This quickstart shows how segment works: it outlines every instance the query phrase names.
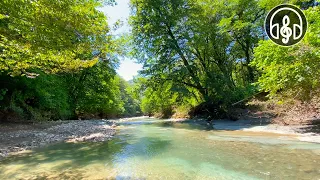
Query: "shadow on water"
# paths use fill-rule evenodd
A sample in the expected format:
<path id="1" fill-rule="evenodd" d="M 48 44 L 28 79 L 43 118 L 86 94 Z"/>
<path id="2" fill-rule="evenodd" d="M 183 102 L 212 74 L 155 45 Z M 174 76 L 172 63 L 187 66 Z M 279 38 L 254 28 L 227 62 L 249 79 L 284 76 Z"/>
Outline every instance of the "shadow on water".
<path id="1" fill-rule="evenodd" d="M 158 127 L 169 127 L 181 129 L 188 129 L 193 130 L 191 129 L 204 130 L 213 130 L 212 126 L 208 125 L 203 119 L 203 121 L 195 120 L 187 120 L 179 122 L 172 121 L 165 119 L 142 119 L 144 120 L 129 121 L 125 122 L 121 122 L 118 124 L 125 126 L 132 126 L 147 125 Z"/>
<path id="2" fill-rule="evenodd" d="M 146 137 L 134 138 L 134 142 L 131 137 L 127 134 L 123 134 L 118 136 L 109 142 L 97 143 L 60 143 L 48 146 L 44 148 L 37 149 L 32 152 L 25 153 L 18 155 L 12 156 L 1 161 L 0 162 L 0 180 L 2 176 L 9 178 L 14 178 L 15 173 L 9 172 L 7 168 L 1 168 L 13 164 L 18 166 L 22 165 L 16 170 L 20 172 L 26 172 L 40 164 L 47 164 L 50 166 L 50 170 L 62 173 L 57 176 L 60 178 L 73 178 L 80 179 L 84 177 L 84 173 L 77 170 L 93 164 L 103 164 L 110 163 L 113 165 L 127 162 L 125 161 L 131 157 L 138 157 L 145 160 L 150 159 L 157 155 L 167 148 L 170 144 L 170 141 L 161 139 L 154 137 Z M 36 173 L 35 172 L 37 179 L 48 179 L 51 174 Z M 116 177 L 116 179 L 131 179 L 128 177 Z M 131 139 L 129 142 L 128 139 Z"/>
<path id="3" fill-rule="evenodd" d="M 301 129 L 303 132 L 310 133 L 315 133 L 319 134 L 320 132 L 320 119 L 315 119 L 311 121 L 308 125 L 308 126 Z"/>
<path id="4" fill-rule="evenodd" d="M 187 123 L 177 122 L 167 121 L 163 121 L 161 122 L 157 122 L 150 124 L 146 124 L 148 125 L 160 127 L 167 128 L 187 129 L 190 130 L 200 130 L 209 131 L 214 130 L 213 126 L 205 125 L 206 124 L 192 123 Z"/>
<path id="5" fill-rule="evenodd" d="M 151 158 L 165 150 L 167 149 L 170 144 L 170 141 L 168 140 L 163 140 L 158 138 L 152 137 L 142 137 L 136 142 L 132 144 L 128 144 L 124 147 L 122 152 L 118 154 L 118 158 L 120 156 L 125 156 L 120 159 L 126 159 L 131 156 L 134 157 L 140 157 L 146 160 Z"/>
<path id="6" fill-rule="evenodd" d="M 271 120 L 269 118 L 263 117 L 250 117 L 247 121 L 246 119 L 238 120 L 230 120 L 226 119 L 216 120 L 210 121 L 202 119 L 196 120 L 198 119 L 190 119 L 181 121 L 177 121 L 177 122 L 164 119 L 143 119 L 135 121 L 120 122 L 119 124 L 121 125 L 128 126 L 137 126 L 141 125 L 152 126 L 167 128 L 175 128 L 179 129 L 198 130 L 208 131 L 217 130 L 222 130 L 231 131 L 242 130 L 246 128 L 254 127 L 259 126 L 266 126 L 270 124 L 271 124 Z"/>
<path id="7" fill-rule="evenodd" d="M 167 128 L 174 128 L 181 129 L 196 130 L 209 131 L 216 130 L 235 131 L 258 126 L 265 126 L 270 125 L 271 121 L 265 118 L 252 118 L 249 120 L 236 120 L 238 121 L 230 120 L 225 120 L 227 119 L 219 120 L 208 121 L 206 120 L 195 120 L 191 119 L 182 121 L 181 122 L 177 122 L 165 120 L 152 120 L 133 122 L 127 122 L 122 125 L 129 126 L 144 125 L 149 126 L 153 126 Z"/>
<path id="8" fill-rule="evenodd" d="M 21 170 L 26 170 L 39 164 L 45 163 L 49 163 L 67 160 L 68 162 L 60 164 L 57 166 L 55 166 L 56 170 L 63 170 L 71 167 L 76 168 L 85 166 L 91 163 L 101 161 L 102 157 L 105 160 L 112 160 L 114 153 L 120 151 L 125 144 L 118 144 L 112 142 L 108 143 L 62 143 L 51 145 L 47 147 L 39 149 L 34 150 L 34 152 L 26 153 L 14 156 L 3 160 L 2 164 L 8 164 L 13 162 L 18 165 L 21 164 L 26 164 L 29 166 L 24 166 Z M 2 173 L 0 169 L 1 175 Z"/>
<path id="9" fill-rule="evenodd" d="M 263 139 L 246 134 L 242 137 L 235 133 L 214 131 L 207 132 L 214 129 L 207 126 L 195 123 L 176 123 L 164 120 L 148 120 L 142 121 L 121 123 L 118 133 L 111 141 L 100 143 L 61 143 L 38 149 L 28 153 L 10 157 L 0 162 L 0 179 L 18 179 L 21 175 L 25 179 L 24 175 L 31 175 L 31 179 L 98 179 L 96 177 L 107 179 L 154 179 L 179 178 L 183 179 L 204 175 L 208 177 L 232 177 L 231 180 L 240 175 L 244 177 L 259 177 L 271 179 L 304 179 L 311 179 L 315 177 L 320 177 L 317 165 L 320 160 L 316 153 L 319 148 L 305 149 L 288 148 L 297 145 L 305 146 L 305 144 L 296 144 L 280 145 L 284 140 L 267 137 Z M 268 143 L 255 143 L 269 139 Z M 238 129 L 242 126 L 233 125 Z"/>

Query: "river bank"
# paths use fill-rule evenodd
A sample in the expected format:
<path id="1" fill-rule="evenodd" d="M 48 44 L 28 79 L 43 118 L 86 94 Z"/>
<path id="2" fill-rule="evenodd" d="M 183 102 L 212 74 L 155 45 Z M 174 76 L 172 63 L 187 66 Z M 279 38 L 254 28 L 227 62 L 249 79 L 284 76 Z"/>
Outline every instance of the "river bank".
<path id="1" fill-rule="evenodd" d="M 119 122 L 116 136 L 106 143 L 58 143 L 13 156 L 0 161 L 0 179 L 130 179 L 193 179 L 197 180 L 208 179 L 279 179 L 283 180 L 300 179 L 318 179 L 320 174 L 318 166 L 320 159 L 320 144 L 303 142 L 296 140 L 291 136 L 268 133 L 261 133 L 238 131 L 213 130 L 196 124 L 186 123 L 176 123 L 165 120 L 146 117 L 131 119 L 115 119 Z"/>
<path id="2" fill-rule="evenodd" d="M 227 131 L 242 131 L 256 133 L 267 133 L 278 134 L 282 136 L 289 136 L 294 137 L 300 141 L 316 143 L 320 143 L 320 137 L 319 124 L 312 122 L 314 123 L 300 124 L 286 124 L 286 125 L 278 123 L 274 121 L 270 118 L 248 118 L 246 119 L 240 119 L 235 121 L 231 120 L 226 120 L 222 119 L 216 120 L 209 122 L 204 119 L 170 119 L 169 121 L 177 123 L 188 123 L 197 124 L 211 128 L 214 130 L 222 131 L 226 130 Z"/>
<path id="3" fill-rule="evenodd" d="M 88 120 L 82 121 L 76 120 L 78 121 L 63 121 L 51 122 L 28 124 L 0 124 L 0 159 L 7 156 L 12 153 L 15 153 L 33 149 L 33 148 L 40 147 L 50 144 L 64 141 L 69 142 L 77 142 L 90 141 L 97 142 L 104 141 L 108 140 L 112 138 L 116 132 L 114 128 L 114 123 L 110 121 L 102 120 Z"/>
<path id="4" fill-rule="evenodd" d="M 38 147 L 42 147 L 49 144 L 60 142 L 79 142 L 88 141 L 99 142 L 109 140 L 114 136 L 116 132 L 115 128 L 116 124 L 131 121 L 139 121 L 139 119 L 155 119 L 157 118 L 143 117 L 137 117 L 133 118 L 127 118 L 111 120 L 88 120 L 66 121 L 62 121 L 28 124 L 1 124 L 0 129 L 0 159 L 11 154 L 33 149 Z M 298 124 L 286 125 L 274 123 L 271 118 L 248 118 L 235 121 L 227 120 L 214 120 L 209 122 L 204 119 L 174 119 L 162 120 L 171 123 L 182 123 L 197 124 L 201 126 L 205 126 L 211 129 L 220 131 L 221 130 L 233 131 L 237 132 L 242 131 L 254 133 L 270 133 L 293 137 L 301 141 L 316 143 L 320 143 L 320 136 L 317 125 L 304 125 Z"/>

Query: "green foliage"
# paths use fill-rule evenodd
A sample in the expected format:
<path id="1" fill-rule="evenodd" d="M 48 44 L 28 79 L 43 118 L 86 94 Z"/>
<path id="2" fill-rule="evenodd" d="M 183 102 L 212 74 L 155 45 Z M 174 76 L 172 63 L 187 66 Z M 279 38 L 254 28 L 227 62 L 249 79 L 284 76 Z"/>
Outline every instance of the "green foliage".
<path id="1" fill-rule="evenodd" d="M 71 101 L 75 110 L 75 114 L 79 116 L 92 117 L 98 116 L 105 117 L 105 116 L 114 117 L 123 112 L 123 103 L 120 96 L 120 81 L 118 77 L 115 77 L 115 73 L 113 69 L 112 65 L 105 61 L 101 61 L 94 66 L 74 74 L 70 74 L 66 75 L 68 84 L 69 84 Z"/>
<path id="2" fill-rule="evenodd" d="M 106 17 L 98 8 L 104 5 L 115 5 L 115 0 L 65 0 L 61 1 L 45 0 L 38 1 L 28 0 L 5 0 L 0 2 L 0 105 L 0 115 L 14 113 L 18 114 L 21 118 L 34 120 L 65 119 L 83 117 L 109 117 L 134 115 L 140 111 L 136 101 L 129 92 L 129 85 L 115 74 L 115 68 L 119 65 L 117 56 L 125 52 L 124 45 L 126 38 L 113 38 L 110 32 Z"/>
<path id="3" fill-rule="evenodd" d="M 160 85 L 151 83 L 147 78 L 141 77 L 135 80 L 135 93 L 140 95 L 139 97 L 141 100 L 141 105 L 140 105 L 142 112 L 146 115 L 156 115 L 162 117 L 170 117 L 175 111 L 179 112 L 183 110 L 190 109 L 195 106 L 199 103 L 198 99 L 200 99 L 200 95 L 195 92 L 190 92 L 186 89 L 182 89 L 174 85 L 172 82 L 168 81 Z M 188 113 L 183 113 L 186 114 Z"/>
<path id="4" fill-rule="evenodd" d="M 127 116 L 125 117 L 141 115 L 140 104 L 140 99 L 137 95 L 136 97 L 135 87 L 136 88 L 134 83 L 133 82 L 131 83 L 127 82 L 121 78 L 119 76 L 120 83 L 119 89 L 120 88 L 121 101 L 125 104 L 123 105 L 124 111 L 122 114 L 122 116 Z"/>
<path id="5" fill-rule="evenodd" d="M 272 96 L 280 95 L 307 100 L 319 92 L 319 86 L 320 64 L 320 39 L 320 10 L 315 0 L 278 0 L 274 1 L 260 0 L 256 1 L 246 0 L 131 0 L 130 4 L 132 12 L 130 19 L 132 33 L 130 37 L 127 36 L 112 38 L 105 15 L 97 9 L 102 6 L 115 4 L 115 0 L 66 0 L 62 1 L 44 0 L 40 1 L 26 0 L 1 0 L 0 8 L 0 115 L 13 112 L 27 119 L 39 120 L 81 118 L 105 118 L 140 115 L 142 111 L 146 115 L 160 114 L 167 118 L 177 111 L 185 113 L 190 110 L 202 112 L 225 112 L 231 104 L 255 94 L 258 89 L 270 92 Z M 292 3 L 301 7 L 307 15 L 309 28 L 303 42 L 291 47 L 280 47 L 265 39 L 263 24 L 266 13 L 275 6 L 283 3 Z M 132 82 L 126 82 L 114 72 L 119 63 L 118 55 L 129 54 L 145 66 L 141 75 Z M 119 22 L 114 25 L 119 28 Z"/>
<path id="6" fill-rule="evenodd" d="M 106 47 L 110 38 L 108 35 L 109 29 L 103 13 L 95 9 L 101 5 L 102 1 L 97 1 L 93 0 L 85 1 L 68 0 L 60 1 L 45 0 L 41 1 L 21 0 L 5 0 L 0 2 L 0 71 L 16 76 L 27 72 L 33 69 L 41 69 L 47 72 L 55 73 L 62 71 L 73 71 L 92 66 L 97 62 L 97 58 L 105 56 L 108 51 Z M 92 55 L 93 52 L 100 52 L 96 55 Z"/>
<path id="7" fill-rule="evenodd" d="M 157 113 L 157 112 L 162 114 L 162 115 L 167 117 L 171 115 L 172 115 L 172 107 L 174 104 L 177 98 L 178 94 L 171 91 L 170 90 L 170 85 L 166 84 L 165 84 L 161 87 L 157 88 L 147 88 L 145 92 L 144 91 L 144 96 L 141 103 L 141 108 L 144 113 L 149 115 Z"/>
<path id="8" fill-rule="evenodd" d="M 221 102 L 226 105 L 228 105 L 251 95 L 252 91 L 247 91 L 251 84 L 255 78 L 255 70 L 249 65 L 253 58 L 253 49 L 263 36 L 261 28 L 265 12 L 264 8 L 260 7 L 258 2 L 246 0 L 242 1 L 228 0 L 230 1 L 217 1 L 201 0 L 193 1 L 183 0 L 173 1 L 167 0 L 163 1 L 157 0 L 131 0 L 132 15 L 130 21 L 133 28 L 132 36 L 134 47 L 132 54 L 144 65 L 144 70 L 142 74 L 147 77 L 148 81 L 147 85 L 150 89 L 147 88 L 142 99 L 142 111 L 150 113 L 162 111 L 174 105 L 184 104 L 183 99 L 176 100 L 176 98 L 181 96 L 187 99 L 193 99 L 198 101 L 190 104 L 198 104 L 204 101 L 213 102 Z"/>
<path id="9" fill-rule="evenodd" d="M 5 95 L 7 91 L 7 89 L 3 88 L 5 89 L 0 89 L 0 101 L 3 100 Z"/>
<path id="10" fill-rule="evenodd" d="M 303 41 L 292 47 L 281 47 L 272 43 L 270 40 L 260 42 L 258 47 L 255 50 L 255 59 L 251 64 L 261 71 L 261 75 L 257 83 L 262 90 L 270 92 L 271 96 L 282 95 L 285 97 L 298 98 L 303 100 L 307 100 L 318 94 L 320 84 L 319 80 L 320 70 L 320 45 L 319 41 L 320 27 L 319 20 L 320 22 L 320 6 L 307 9 L 305 12 L 308 20 L 309 26 L 307 33 Z"/>
<path id="11" fill-rule="evenodd" d="M 57 75 L 47 75 L 39 71 L 39 75 L 37 78 L 19 77 L 14 78 L 1 75 L 1 81 L 6 87 L 7 91 L 6 95 L 1 103 L 2 104 L 1 108 L 11 110 L 19 114 L 23 117 L 27 119 L 39 119 L 43 120 L 54 119 L 66 119 L 71 117 L 71 111 L 69 103 L 68 90 L 66 81 L 61 76 Z"/>
<path id="12" fill-rule="evenodd" d="M 131 90 L 131 86 L 125 81 L 118 76 L 116 76 L 112 66 L 108 62 L 101 61 L 92 67 L 76 73 L 50 74 L 46 74 L 37 70 L 37 77 L 30 76 L 12 77 L 5 75 L 0 76 L 0 80 L 4 88 L 1 91 L 4 96 L 2 101 L 0 101 L 0 112 L 13 112 L 18 115 L 23 119 L 38 120 L 38 121 L 77 118 L 109 118 L 125 116 L 135 116 L 140 114 L 139 101 L 133 97 Z"/>

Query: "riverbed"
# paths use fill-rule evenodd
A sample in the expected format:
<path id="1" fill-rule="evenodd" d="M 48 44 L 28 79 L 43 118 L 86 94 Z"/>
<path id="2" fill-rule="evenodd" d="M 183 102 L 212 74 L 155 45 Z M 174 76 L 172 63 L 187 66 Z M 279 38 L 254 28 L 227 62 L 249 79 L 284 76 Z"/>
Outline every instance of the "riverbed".
<path id="1" fill-rule="evenodd" d="M 279 134 L 267 132 L 255 132 L 232 130 L 217 130 L 196 124 L 180 123 L 146 118 L 120 123 L 117 129 L 117 133 L 112 140 L 104 142 L 67 142 L 55 144 L 33 150 L 25 153 L 12 156 L 0 161 L 0 179 L 200 179 L 291 179 L 312 179 L 316 180 L 320 179 L 320 144 L 299 141 L 294 135 Z"/>

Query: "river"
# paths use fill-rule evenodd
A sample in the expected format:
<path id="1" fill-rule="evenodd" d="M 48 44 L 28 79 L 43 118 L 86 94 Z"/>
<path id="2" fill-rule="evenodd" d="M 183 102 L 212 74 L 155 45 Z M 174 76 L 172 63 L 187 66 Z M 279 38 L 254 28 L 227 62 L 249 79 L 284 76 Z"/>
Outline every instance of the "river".
<path id="1" fill-rule="evenodd" d="M 120 179 L 190 179 L 194 180 L 217 179 L 286 179 L 290 180 L 297 179 L 320 180 L 320 144 L 301 142 L 290 136 L 267 133 L 214 130 L 198 125 L 175 123 L 153 119 L 139 119 L 134 121 L 121 123 L 117 134 L 112 141 L 97 143 L 90 142 L 82 143 L 63 143 L 55 144 L 29 152 L 9 157 L 0 162 L 0 179 Z"/>

